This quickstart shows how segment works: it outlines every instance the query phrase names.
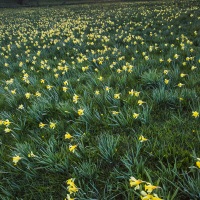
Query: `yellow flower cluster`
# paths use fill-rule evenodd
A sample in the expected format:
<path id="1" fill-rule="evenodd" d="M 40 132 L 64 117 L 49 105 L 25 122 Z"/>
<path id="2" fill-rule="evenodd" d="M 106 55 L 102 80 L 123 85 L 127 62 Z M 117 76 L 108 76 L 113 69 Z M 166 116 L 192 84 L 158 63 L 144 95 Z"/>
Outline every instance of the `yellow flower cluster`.
<path id="1" fill-rule="evenodd" d="M 129 182 L 131 187 L 134 187 L 135 190 L 140 190 L 141 196 L 141 200 L 162 200 L 162 199 L 158 197 L 158 195 L 154 193 L 152 195 L 152 192 L 156 189 L 161 188 L 158 186 L 152 185 L 151 183 L 137 179 L 136 178 L 132 176 L 131 178 L 130 176 Z"/>
<path id="2" fill-rule="evenodd" d="M 9 127 L 11 123 L 8 119 L 4 120 L 0 120 L 0 125 L 4 125 L 5 127 L 4 132 L 7 133 L 11 132 L 12 131 Z"/>
<path id="3" fill-rule="evenodd" d="M 68 185 L 67 189 L 70 194 L 67 194 L 67 196 L 66 200 L 73 200 L 75 199 L 70 196 L 71 194 L 74 198 L 76 191 L 77 193 L 79 189 L 77 187 L 74 182 L 75 180 L 75 178 L 71 178 L 67 180 L 66 183 Z"/>

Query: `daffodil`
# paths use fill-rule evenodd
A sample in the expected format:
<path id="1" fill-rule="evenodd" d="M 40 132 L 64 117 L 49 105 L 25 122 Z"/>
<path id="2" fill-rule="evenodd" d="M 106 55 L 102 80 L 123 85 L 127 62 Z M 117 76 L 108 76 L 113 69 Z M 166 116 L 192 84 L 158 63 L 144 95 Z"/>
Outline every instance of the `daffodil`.
<path id="1" fill-rule="evenodd" d="M 62 89 L 65 93 L 68 89 L 68 88 L 64 86 L 63 88 L 62 86 Z"/>
<path id="2" fill-rule="evenodd" d="M 73 96 L 73 102 L 76 103 L 78 102 L 79 96 L 75 94 Z"/>
<path id="3" fill-rule="evenodd" d="M 166 85 L 167 84 L 169 83 L 169 79 L 165 79 L 164 81 Z"/>
<path id="4" fill-rule="evenodd" d="M 98 78 L 101 82 L 103 79 L 103 77 L 101 76 Z"/>
<path id="5" fill-rule="evenodd" d="M 45 87 L 49 90 L 51 90 L 53 86 L 49 85 L 48 85 Z"/>
<path id="6" fill-rule="evenodd" d="M 192 116 L 196 118 L 199 117 L 199 112 L 195 111 L 193 111 L 192 114 Z"/>
<path id="7" fill-rule="evenodd" d="M 167 75 L 169 72 L 169 70 L 164 70 L 164 72 L 163 73 Z"/>
<path id="8" fill-rule="evenodd" d="M 155 189 L 159 188 L 161 187 L 152 185 L 150 183 L 147 185 L 145 185 L 145 192 L 146 190 L 149 194 L 150 193 Z"/>
<path id="9" fill-rule="evenodd" d="M 76 185 L 72 186 L 68 186 L 68 188 L 67 188 L 69 193 L 71 194 L 74 193 L 78 192 L 78 187 L 77 189 Z"/>
<path id="10" fill-rule="evenodd" d="M 140 116 L 139 115 L 138 113 L 133 113 L 133 118 L 136 119 Z"/>
<path id="11" fill-rule="evenodd" d="M 70 133 L 66 132 L 65 137 L 65 139 L 71 139 L 73 137 Z"/>
<path id="12" fill-rule="evenodd" d="M 69 151 L 74 153 L 74 152 L 78 145 L 70 145 L 69 147 Z"/>
<path id="13" fill-rule="evenodd" d="M 41 94 L 38 90 L 35 94 L 36 97 L 41 97 Z"/>
<path id="14" fill-rule="evenodd" d="M 25 96 L 28 100 L 30 98 L 31 94 L 32 93 L 25 93 Z"/>
<path id="15" fill-rule="evenodd" d="M 177 54 L 175 54 L 174 57 L 176 59 L 178 59 L 179 55 Z"/>
<path id="16" fill-rule="evenodd" d="M 196 165 L 200 170 L 200 158 L 197 158 Z"/>
<path id="17" fill-rule="evenodd" d="M 116 99 L 120 99 L 120 93 L 116 94 L 114 94 L 114 98 Z"/>
<path id="18" fill-rule="evenodd" d="M 66 183 L 66 184 L 70 185 L 74 184 L 75 178 L 71 178 L 67 180 Z"/>
<path id="19" fill-rule="evenodd" d="M 198 67 L 193 66 L 192 65 L 191 70 L 194 70 Z"/>
<path id="20" fill-rule="evenodd" d="M 114 115 L 118 115 L 120 113 L 116 111 L 112 111 L 113 116 Z"/>
<path id="21" fill-rule="evenodd" d="M 181 83 L 180 83 L 176 86 L 181 87 L 185 85 Z"/>
<path id="22" fill-rule="evenodd" d="M 24 110 L 24 107 L 21 103 L 18 107 L 18 109 L 22 110 L 23 108 Z"/>
<path id="23" fill-rule="evenodd" d="M 105 90 L 109 92 L 109 91 L 111 88 L 107 86 L 106 85 Z"/>
<path id="24" fill-rule="evenodd" d="M 47 124 L 45 124 L 41 122 L 39 124 L 40 129 L 41 128 L 42 128 Z"/>
<path id="25" fill-rule="evenodd" d="M 75 200 L 75 198 L 70 197 L 70 195 L 68 193 L 67 196 L 64 200 Z"/>
<path id="26" fill-rule="evenodd" d="M 117 73 L 121 73 L 122 70 L 121 69 L 117 69 Z"/>
<path id="27" fill-rule="evenodd" d="M 142 134 L 139 138 L 140 143 L 141 142 L 144 142 L 148 140 L 149 139 L 145 138 Z"/>
<path id="28" fill-rule="evenodd" d="M 140 92 L 136 91 L 134 91 L 134 96 L 138 97 L 140 94 Z"/>
<path id="29" fill-rule="evenodd" d="M 128 93 L 129 93 L 129 95 L 133 96 L 135 92 L 135 90 L 134 92 L 132 88 Z"/>
<path id="30" fill-rule="evenodd" d="M 79 108 L 78 113 L 79 116 L 84 115 L 84 109 L 80 109 Z"/>
<path id="31" fill-rule="evenodd" d="M 3 124 L 7 127 L 12 123 L 7 119 L 4 121 L 3 120 Z"/>
<path id="32" fill-rule="evenodd" d="M 69 84 L 67 80 L 63 82 L 64 85 L 68 85 Z"/>
<path id="33" fill-rule="evenodd" d="M 11 91 L 12 94 L 16 94 L 16 89 L 12 90 Z"/>
<path id="34" fill-rule="evenodd" d="M 4 129 L 5 133 L 7 133 L 11 132 L 11 129 L 7 127 Z"/>
<path id="35" fill-rule="evenodd" d="M 172 61 L 171 58 L 168 58 L 167 61 L 168 62 L 170 63 Z"/>
<path id="36" fill-rule="evenodd" d="M 28 157 L 36 157 L 36 155 L 31 151 L 28 155 Z"/>
<path id="37" fill-rule="evenodd" d="M 139 179 L 137 180 L 136 178 L 132 177 L 130 177 L 129 182 L 131 187 L 135 187 L 135 190 L 139 189 L 141 183 L 145 182 Z"/>
<path id="38" fill-rule="evenodd" d="M 95 95 L 99 95 L 100 94 L 99 90 L 96 90 L 95 93 Z"/>
<path id="39" fill-rule="evenodd" d="M 67 188 L 69 193 L 71 194 L 74 193 L 78 192 L 78 189 L 74 182 L 76 180 L 73 178 L 69 179 L 66 181 L 66 182 L 68 186 Z"/>
<path id="40" fill-rule="evenodd" d="M 188 75 L 183 73 L 182 73 L 181 72 L 180 77 L 184 77 Z"/>
<path id="41" fill-rule="evenodd" d="M 140 106 L 145 103 L 144 101 L 140 100 L 138 100 L 138 102 L 139 106 Z"/>
<path id="42" fill-rule="evenodd" d="M 56 125 L 56 123 L 52 122 L 50 122 L 49 126 L 51 129 L 55 129 Z"/>
<path id="43" fill-rule="evenodd" d="M 14 156 L 13 159 L 14 165 L 17 165 L 18 161 L 22 159 L 23 158 L 18 155 Z"/>
<path id="44" fill-rule="evenodd" d="M 157 194 L 152 194 L 154 195 L 146 193 L 145 191 L 141 191 L 141 196 L 142 194 L 141 199 L 142 200 L 161 200 L 163 199 L 159 198 Z"/>

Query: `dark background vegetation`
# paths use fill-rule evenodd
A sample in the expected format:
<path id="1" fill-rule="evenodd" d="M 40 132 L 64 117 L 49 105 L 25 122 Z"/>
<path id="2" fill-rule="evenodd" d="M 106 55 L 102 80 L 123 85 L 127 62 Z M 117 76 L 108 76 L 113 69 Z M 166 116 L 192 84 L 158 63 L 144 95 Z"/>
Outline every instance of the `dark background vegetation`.
<path id="1" fill-rule="evenodd" d="M 13 7 L 30 6 L 45 6 L 62 5 L 66 5 L 82 3 L 90 3 L 113 2 L 133 1 L 138 1 L 136 0 L 0 0 L 0 8 L 9 7 Z M 141 1 L 157 1 L 155 0 L 138 0 Z M 171 1 L 178 2 L 181 0 L 168 0 Z"/>

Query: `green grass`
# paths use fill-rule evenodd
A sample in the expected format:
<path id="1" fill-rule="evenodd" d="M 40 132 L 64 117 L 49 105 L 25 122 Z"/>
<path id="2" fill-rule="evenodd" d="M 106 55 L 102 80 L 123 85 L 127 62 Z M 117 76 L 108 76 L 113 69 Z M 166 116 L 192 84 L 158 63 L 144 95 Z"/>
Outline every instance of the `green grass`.
<path id="1" fill-rule="evenodd" d="M 200 93 L 200 20 L 199 13 L 200 5 L 198 1 L 194 1 L 190 4 L 183 0 L 181 6 L 162 1 L 157 2 L 118 3 L 40 8 L 1 9 L 0 18 L 0 159 L 2 166 L 0 172 L 0 199 L 36 200 L 41 199 L 64 199 L 76 198 L 82 200 L 109 200 L 114 199 L 119 200 L 146 199 L 140 195 L 149 191 L 144 187 L 149 183 L 160 187 L 149 192 L 150 197 L 154 193 L 158 195 L 157 199 L 174 200 L 200 199 L 199 187 L 200 181 L 199 173 L 200 143 L 199 115 L 200 109 L 199 97 Z M 137 188 L 134 184 L 135 179 L 145 181 L 140 183 Z"/>

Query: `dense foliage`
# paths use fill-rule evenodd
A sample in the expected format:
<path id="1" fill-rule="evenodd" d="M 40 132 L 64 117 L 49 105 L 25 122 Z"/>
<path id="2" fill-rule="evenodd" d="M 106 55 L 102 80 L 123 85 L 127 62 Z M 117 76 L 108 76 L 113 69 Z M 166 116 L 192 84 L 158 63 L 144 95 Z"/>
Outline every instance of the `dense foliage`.
<path id="1" fill-rule="evenodd" d="M 145 200 L 152 199 L 179 200 L 200 199 L 199 187 L 200 183 L 200 131 L 199 127 L 200 95 L 200 4 L 196 3 L 189 5 L 184 3 L 180 5 L 157 3 L 127 3 L 41 8 L 5 9 L 0 11 L 0 160 L 1 164 L 0 183 L 0 199 L 21 199 L 25 200 L 54 199 L 78 199 L 109 200 L 114 199 L 124 200 L 141 199 Z"/>

